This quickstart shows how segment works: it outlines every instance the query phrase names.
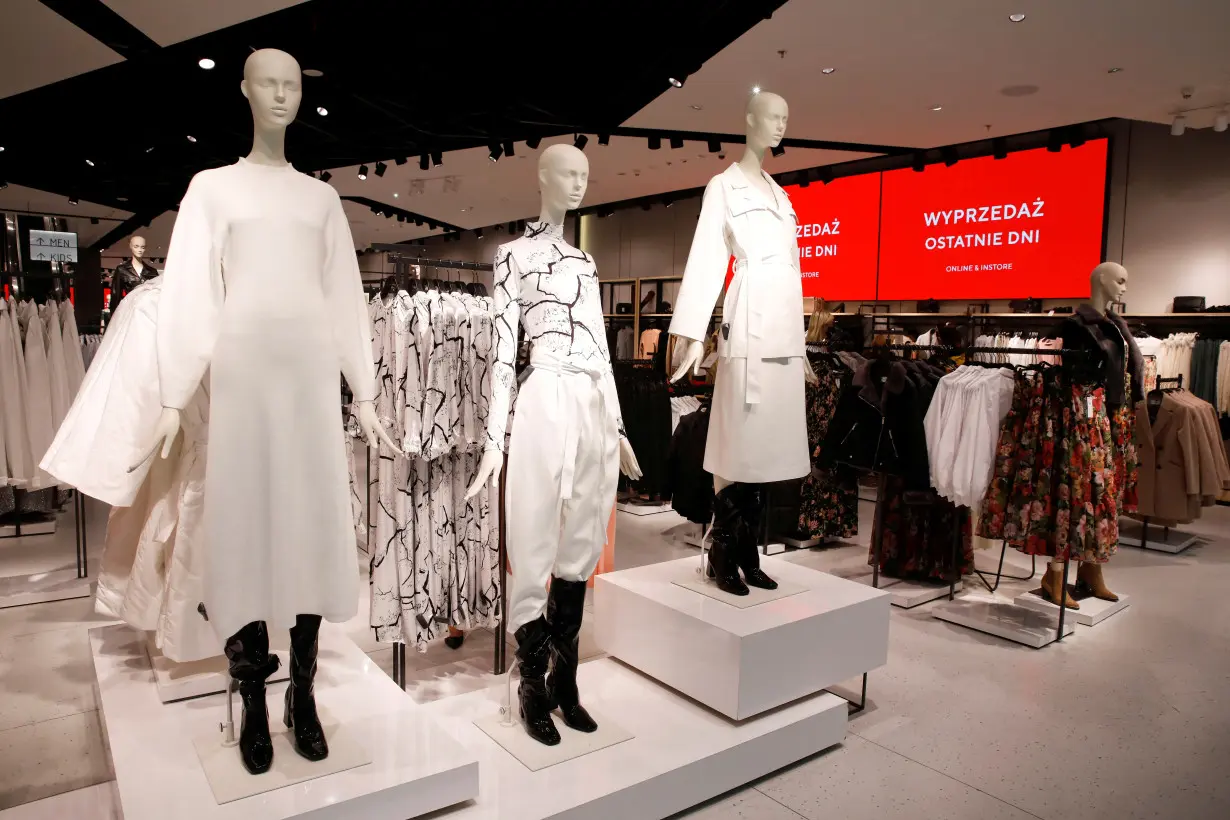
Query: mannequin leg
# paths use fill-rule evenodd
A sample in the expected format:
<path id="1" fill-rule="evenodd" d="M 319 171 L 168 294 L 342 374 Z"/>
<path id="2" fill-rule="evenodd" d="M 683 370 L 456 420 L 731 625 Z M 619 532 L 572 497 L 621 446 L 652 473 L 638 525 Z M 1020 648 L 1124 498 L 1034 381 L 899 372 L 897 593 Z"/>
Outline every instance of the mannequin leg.
<path id="1" fill-rule="evenodd" d="M 548 692 L 554 705 L 558 707 L 566 725 L 575 730 L 589 733 L 597 730 L 597 724 L 581 704 L 576 678 L 579 664 L 579 635 L 583 617 L 587 581 L 569 581 L 557 578 L 551 582 L 546 618 L 551 635 L 551 669 L 547 682 Z"/>
<path id="2" fill-rule="evenodd" d="M 1119 597 L 1108 588 L 1103 577 L 1102 564 L 1086 561 L 1080 564 L 1077 575 L 1077 582 L 1080 587 L 1099 599 L 1114 602 L 1118 601 Z"/>
<path id="3" fill-rule="evenodd" d="M 1042 595 L 1044 599 L 1058 605 L 1062 595 L 1063 605 L 1071 609 L 1079 609 L 1079 603 L 1072 598 L 1063 587 L 1063 577 L 1064 561 L 1050 561 L 1047 566 L 1047 570 L 1042 579 L 1041 584 Z"/>
<path id="4" fill-rule="evenodd" d="M 311 761 L 325 760 L 329 752 L 324 732 L 318 717 L 314 694 L 314 678 L 317 667 L 318 645 L 318 634 L 322 616 L 299 614 L 295 626 L 290 629 L 291 650 L 290 661 L 290 681 L 285 696 L 284 725 L 294 731 L 294 745 L 297 752 L 303 757 Z"/>
<path id="5" fill-rule="evenodd" d="M 741 520 L 739 531 L 739 549 L 736 560 L 748 586 L 771 590 L 776 589 L 778 584 L 759 568 L 759 541 L 763 526 L 765 493 L 762 485 L 742 483 L 737 485 L 739 489 L 738 504 Z"/>
<path id="6" fill-rule="evenodd" d="M 740 485 L 715 475 L 714 479 L 715 493 L 713 505 L 713 521 L 710 529 L 709 576 L 715 578 L 718 588 L 727 593 L 742 596 L 750 593 L 739 574 L 738 560 L 741 546 L 740 530 L 741 522 L 741 510 L 739 504 Z"/>
<path id="7" fill-rule="evenodd" d="M 269 654 L 269 639 L 265 621 L 253 621 L 227 640 L 224 646 L 224 653 L 228 660 L 230 676 L 237 682 L 243 705 L 239 743 L 241 761 L 250 774 L 262 774 L 270 769 L 273 759 L 273 751 L 269 728 L 266 698 L 266 681 L 279 667 L 279 657 Z"/>

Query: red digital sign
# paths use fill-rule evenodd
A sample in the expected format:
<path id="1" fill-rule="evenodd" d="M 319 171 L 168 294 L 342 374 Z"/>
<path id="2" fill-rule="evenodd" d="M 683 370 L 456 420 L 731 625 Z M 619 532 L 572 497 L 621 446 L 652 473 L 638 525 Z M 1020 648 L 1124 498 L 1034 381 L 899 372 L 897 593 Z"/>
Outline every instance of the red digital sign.
<path id="1" fill-rule="evenodd" d="M 1041 149 L 1015 153 L 1000 161 L 990 157 L 965 160 L 953 166 L 931 165 L 921 173 L 908 169 L 886 172 L 882 176 L 878 299 L 887 301 L 922 299 L 999 299 L 1031 297 L 1059 298 L 1089 296 L 1089 272 L 1101 261 L 1108 141 L 1098 140 L 1056 153 Z"/>
<path id="2" fill-rule="evenodd" d="M 796 185 L 786 188 L 798 220 L 797 231 L 804 296 L 821 297 L 829 301 L 875 299 L 880 200 L 880 174 L 867 174 L 839 179 L 827 185 L 815 183 L 805 188 Z"/>

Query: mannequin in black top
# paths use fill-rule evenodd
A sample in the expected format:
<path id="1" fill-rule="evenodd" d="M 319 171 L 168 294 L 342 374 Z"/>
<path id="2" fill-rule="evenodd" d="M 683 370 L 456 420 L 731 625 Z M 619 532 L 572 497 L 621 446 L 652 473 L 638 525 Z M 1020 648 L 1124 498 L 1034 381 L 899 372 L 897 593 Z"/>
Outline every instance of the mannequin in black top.
<path id="1" fill-rule="evenodd" d="M 135 234 L 129 241 L 131 259 L 118 265 L 112 276 L 110 305 L 111 315 L 114 316 L 123 298 L 142 283 L 158 276 L 159 272 L 143 261 L 147 244 L 145 238 Z"/>

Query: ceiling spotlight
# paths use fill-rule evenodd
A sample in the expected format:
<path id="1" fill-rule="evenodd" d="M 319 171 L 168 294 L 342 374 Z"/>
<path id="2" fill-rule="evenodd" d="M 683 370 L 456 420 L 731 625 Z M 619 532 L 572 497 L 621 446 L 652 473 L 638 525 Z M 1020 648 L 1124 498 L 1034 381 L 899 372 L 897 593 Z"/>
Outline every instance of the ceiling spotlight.
<path id="1" fill-rule="evenodd" d="M 710 153 L 720 153 L 722 149 L 721 148 L 721 142 L 716 139 L 710 139 L 707 143 L 707 148 Z"/>
<path id="2" fill-rule="evenodd" d="M 433 152 L 430 154 L 433 165 L 437 167 L 442 166 L 442 152 Z"/>
<path id="3" fill-rule="evenodd" d="M 836 68 L 832 67 L 822 68 L 821 73 L 825 75 L 830 75 L 836 72 Z"/>
<path id="4" fill-rule="evenodd" d="M 507 226 L 507 229 L 510 235 L 516 233 L 517 225 L 516 227 L 516 222 L 509 222 Z"/>
<path id="5" fill-rule="evenodd" d="M 583 134 L 577 134 L 574 140 L 574 147 L 583 151 L 588 142 L 588 137 Z"/>
<path id="6" fill-rule="evenodd" d="M 1047 148 L 1048 152 L 1055 153 L 1061 152 L 1064 144 L 1064 134 L 1058 130 L 1051 130 L 1048 134 Z"/>
<path id="7" fill-rule="evenodd" d="M 90 224 L 94 225 L 98 225 L 100 221 L 97 217 L 91 217 L 90 220 Z"/>
<path id="8" fill-rule="evenodd" d="M 423 221 L 420 217 L 415 217 L 414 216 L 413 221 L 415 225 L 420 227 L 423 225 Z"/>
<path id="9" fill-rule="evenodd" d="M 912 159 L 911 166 L 914 171 L 920 173 L 924 171 L 926 167 L 926 156 L 925 152 L 914 152 Z"/>
<path id="10" fill-rule="evenodd" d="M 670 208 L 673 204 L 673 200 L 668 197 L 664 197 L 662 201 L 665 208 Z"/>
<path id="11" fill-rule="evenodd" d="M 407 220 L 404 214 L 399 213 L 397 216 L 397 223 L 405 223 Z M 396 194 L 393 195 L 396 196 Z"/>
<path id="12" fill-rule="evenodd" d="M 187 140 L 191 143 L 195 143 L 198 141 L 195 137 L 191 135 L 187 135 Z M 148 152 L 153 150 L 151 147 Z"/>
<path id="13" fill-rule="evenodd" d="M 532 150 L 537 150 L 539 146 L 541 141 L 541 137 L 532 137 L 534 138 L 527 139 L 526 142 L 527 147 Z"/>
<path id="14" fill-rule="evenodd" d="M 1224 109 L 1215 117 L 1213 129 L 1215 132 L 1222 133 L 1227 131 L 1228 127 L 1230 127 L 1230 110 Z"/>
<path id="15" fill-rule="evenodd" d="M 954 166 L 959 161 L 959 157 L 956 148 L 951 146 L 949 146 L 942 149 L 941 154 L 945 166 L 950 167 Z"/>
<path id="16" fill-rule="evenodd" d="M 475 233 L 476 237 L 480 239 L 484 236 L 484 228 L 476 228 Z"/>
<path id="17" fill-rule="evenodd" d="M 773 157 L 780 157 L 786 153 L 786 148 L 782 146 L 778 145 L 771 148 L 771 153 Z"/>
<path id="18" fill-rule="evenodd" d="M 827 185 L 835 179 L 835 173 L 832 168 L 827 166 L 818 170 L 817 175 L 818 179 L 824 184 Z"/>
<path id="19" fill-rule="evenodd" d="M 1107 73 L 1112 74 L 1119 73 L 1123 71 L 1123 67 L 1113 67 L 1108 69 Z"/>
<path id="20" fill-rule="evenodd" d="M 8 182 L 2 179 L 0 179 L 0 190 L 5 189 L 8 187 Z"/>
<path id="21" fill-rule="evenodd" d="M 198 61 L 198 65 L 201 69 L 210 70 L 214 68 L 216 64 L 214 60 L 205 56 Z"/>
<path id="22" fill-rule="evenodd" d="M 387 165 L 383 162 L 377 162 L 375 165 L 375 172 L 377 177 L 383 177 L 387 169 Z"/>
<path id="23" fill-rule="evenodd" d="M 1181 136 L 1184 134 L 1186 127 L 1186 117 L 1180 113 L 1174 119 L 1171 126 L 1170 132 L 1172 136 Z"/>
<path id="24" fill-rule="evenodd" d="M 598 144 L 601 146 L 609 146 L 610 140 L 610 134 L 598 134 Z"/>
<path id="25" fill-rule="evenodd" d="M 88 159 L 85 159 L 85 163 L 90 167 L 95 167 L 95 163 L 90 159 L 86 158 Z"/>
<path id="26" fill-rule="evenodd" d="M 79 200 L 77 196 L 70 196 L 68 199 L 68 204 L 74 206 L 79 205 Z"/>
<path id="27" fill-rule="evenodd" d="M 934 112 L 937 112 L 942 110 L 942 106 L 937 104 L 931 107 L 930 110 Z"/>
<path id="28" fill-rule="evenodd" d="M 1026 19 L 1026 13 L 1013 13 L 1009 15 L 1010 21 L 1014 23 L 1020 23 Z"/>
<path id="29" fill-rule="evenodd" d="M 429 170 L 430 164 L 429 166 L 430 159 L 427 154 L 421 154 L 419 158 L 419 166 L 420 170 L 425 171 Z"/>
<path id="30" fill-rule="evenodd" d="M 1067 140 L 1068 145 L 1072 148 L 1078 148 L 1085 144 L 1086 140 L 1083 130 L 1080 126 L 1073 126 L 1070 130 Z"/>
<path id="31" fill-rule="evenodd" d="M 1 145 L 0 146 L 0 152 L 3 152 L 5 149 L 5 147 Z"/>
<path id="32" fill-rule="evenodd" d="M 683 148 L 684 142 L 682 138 L 677 136 L 669 138 L 669 142 L 671 149 L 679 149 Z"/>
<path id="33" fill-rule="evenodd" d="M 656 136 L 650 136 L 647 140 L 649 150 L 659 150 L 661 147 L 661 138 Z"/>
<path id="34" fill-rule="evenodd" d="M 316 78 L 324 76 L 324 71 L 317 69 L 305 69 L 301 72 L 306 76 Z"/>
<path id="35" fill-rule="evenodd" d="M 395 159 L 395 164 L 398 166 L 402 166 L 406 164 L 408 160 L 406 157 L 399 157 Z"/>
<path id="36" fill-rule="evenodd" d="M 689 106 L 692 110 L 699 111 L 703 110 L 703 106 L 697 104 L 693 104 Z"/>
<path id="37" fill-rule="evenodd" d="M 492 163 L 497 162 L 501 157 L 503 153 L 503 147 L 498 143 L 491 143 L 489 146 L 489 158 Z"/>
<path id="38" fill-rule="evenodd" d="M 758 86 L 753 86 L 752 90 L 752 94 L 759 94 L 761 91 L 761 87 L 757 85 Z"/>
<path id="39" fill-rule="evenodd" d="M 797 173 L 797 183 L 800 188 L 806 188 L 810 186 L 811 178 L 810 173 L 806 171 Z"/>
<path id="40" fill-rule="evenodd" d="M 502 145 L 504 153 L 507 157 L 514 157 L 515 155 L 514 151 L 515 145 L 513 140 L 505 140 Z"/>
<path id="41" fill-rule="evenodd" d="M 319 116 L 324 117 L 328 115 L 328 110 L 322 106 L 318 106 L 316 110 Z"/>
<path id="42" fill-rule="evenodd" d="M 359 167 L 357 176 L 361 180 L 366 180 L 368 177 L 368 167 L 364 164 Z"/>
<path id="43" fill-rule="evenodd" d="M 996 160 L 1006 159 L 1008 155 L 1008 147 L 1006 138 L 999 137 L 992 140 L 993 155 Z"/>
<path id="44" fill-rule="evenodd" d="M 683 85 L 683 81 L 673 77 L 669 77 L 669 82 L 673 87 L 677 88 L 681 88 Z"/>
<path id="45" fill-rule="evenodd" d="M 332 177 L 332 173 L 326 170 L 321 173 L 320 178 L 321 181 L 327 183 Z"/>

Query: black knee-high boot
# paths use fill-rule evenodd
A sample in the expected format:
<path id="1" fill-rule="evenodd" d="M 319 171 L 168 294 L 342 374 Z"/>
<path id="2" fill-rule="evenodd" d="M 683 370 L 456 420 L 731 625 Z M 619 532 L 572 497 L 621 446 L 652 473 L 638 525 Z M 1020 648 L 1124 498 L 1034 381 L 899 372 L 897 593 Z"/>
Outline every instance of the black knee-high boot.
<path id="1" fill-rule="evenodd" d="M 713 505 L 713 523 L 710 530 L 711 546 L 709 552 L 709 576 L 715 578 L 718 588 L 730 594 L 742 596 L 750 594 L 739 574 L 738 561 L 741 539 L 739 530 L 741 522 L 740 509 L 737 502 L 740 485 L 731 483 L 715 494 Z"/>
<path id="2" fill-rule="evenodd" d="M 550 715 L 553 705 L 548 693 L 545 679 L 550 655 L 550 633 L 545 619 L 541 616 L 517 629 L 515 636 L 518 645 L 516 654 L 519 661 L 520 681 L 518 693 L 521 719 L 528 734 L 543 744 L 551 746 L 559 744 L 560 736 Z"/>
<path id="3" fill-rule="evenodd" d="M 759 568 L 759 542 L 764 521 L 763 517 L 764 492 L 761 485 L 741 483 L 737 485 L 740 489 L 736 496 L 736 501 L 740 515 L 738 563 L 748 586 L 771 590 L 776 589 L 778 584 Z"/>
<path id="4" fill-rule="evenodd" d="M 321 761 L 329 755 L 327 741 L 318 716 L 314 696 L 314 677 L 317 668 L 318 638 L 321 615 L 297 615 L 296 625 L 290 629 L 291 648 L 290 659 L 290 682 L 285 695 L 284 725 L 293 730 L 295 750 L 303 757 L 311 761 Z"/>
<path id="5" fill-rule="evenodd" d="M 230 676 L 238 682 L 238 689 L 243 702 L 239 747 L 242 763 L 252 775 L 267 772 L 272 765 L 273 751 L 268 722 L 268 712 L 265 693 L 267 680 L 279 667 L 279 657 L 269 654 L 269 640 L 265 621 L 253 621 L 225 641 L 224 652 L 228 660 Z"/>
<path id="6" fill-rule="evenodd" d="M 551 668 L 547 683 L 547 690 L 552 702 L 558 707 L 566 725 L 575 730 L 590 733 L 596 731 L 598 726 L 580 702 L 576 678 L 579 664 L 579 634 L 582 623 L 587 583 L 583 581 L 569 581 L 553 578 L 550 586 L 546 617 L 551 636 Z"/>

